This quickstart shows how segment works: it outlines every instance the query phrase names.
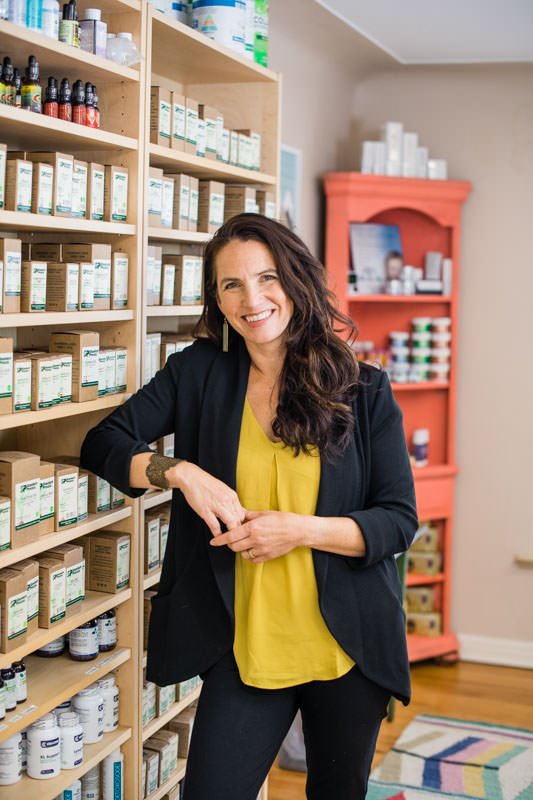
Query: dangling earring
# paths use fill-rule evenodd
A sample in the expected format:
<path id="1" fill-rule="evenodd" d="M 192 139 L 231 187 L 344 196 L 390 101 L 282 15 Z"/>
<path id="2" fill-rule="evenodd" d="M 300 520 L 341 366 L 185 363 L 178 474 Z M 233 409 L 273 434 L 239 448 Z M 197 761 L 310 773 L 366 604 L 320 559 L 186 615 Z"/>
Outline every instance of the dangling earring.
<path id="1" fill-rule="evenodd" d="M 228 323 L 226 317 L 224 317 L 222 328 L 222 351 L 227 353 L 229 349 L 229 328 Z"/>

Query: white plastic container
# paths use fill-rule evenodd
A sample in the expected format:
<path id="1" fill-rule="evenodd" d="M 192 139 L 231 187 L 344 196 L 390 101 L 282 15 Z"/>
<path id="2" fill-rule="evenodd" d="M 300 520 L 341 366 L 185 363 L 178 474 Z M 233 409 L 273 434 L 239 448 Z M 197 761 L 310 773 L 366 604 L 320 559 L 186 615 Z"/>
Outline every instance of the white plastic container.
<path id="1" fill-rule="evenodd" d="M 403 347 L 407 346 L 409 340 L 410 334 L 404 331 L 391 331 L 389 334 L 390 341 L 392 346 L 398 346 Z"/>
<path id="2" fill-rule="evenodd" d="M 445 364 L 449 363 L 451 353 L 451 349 L 448 347 L 441 347 L 439 348 L 433 348 L 431 351 L 431 355 L 432 363 L 441 363 Z"/>
<path id="3" fill-rule="evenodd" d="M 414 332 L 428 332 L 431 330 L 432 318 L 430 317 L 417 317 L 412 319 L 412 326 Z"/>
<path id="4" fill-rule="evenodd" d="M 68 788 L 64 790 L 61 796 L 61 800 L 81 800 L 82 796 L 82 785 L 80 780 L 76 780 L 73 784 L 71 784 Z"/>
<path id="5" fill-rule="evenodd" d="M 102 773 L 103 795 L 102 800 L 123 800 L 123 770 L 124 756 L 118 748 L 103 760 Z"/>
<path id="6" fill-rule="evenodd" d="M 46 714 L 27 729 L 27 773 L 29 777 L 37 779 L 50 779 L 58 776 L 61 768 L 60 759 L 60 733 L 55 714 Z"/>
<path id="7" fill-rule="evenodd" d="M 42 33 L 57 41 L 59 36 L 60 5 L 58 0 L 43 0 L 42 5 Z"/>
<path id="8" fill-rule="evenodd" d="M 450 365 L 445 363 L 431 363 L 430 373 L 431 379 L 437 382 L 441 383 L 445 383 L 449 380 Z"/>
<path id="9" fill-rule="evenodd" d="M 97 765 L 82 776 L 81 781 L 82 787 L 81 796 L 81 800 L 100 800 L 100 776 L 99 765 Z"/>
<path id="10" fill-rule="evenodd" d="M 411 338 L 412 346 L 415 348 L 426 348 L 430 347 L 431 342 L 432 338 L 432 334 L 427 331 L 417 331 L 412 334 Z"/>
<path id="11" fill-rule="evenodd" d="M 439 317 L 432 319 L 432 329 L 434 333 L 440 333 L 449 332 L 451 325 L 451 317 Z"/>
<path id="12" fill-rule="evenodd" d="M 78 713 L 84 734 L 84 744 L 98 743 L 103 737 L 103 699 L 101 694 L 95 685 L 82 690 L 72 698 L 72 709 Z"/>
<path id="13" fill-rule="evenodd" d="M 79 716 L 76 712 L 64 712 L 59 715 L 58 721 L 60 730 L 61 769 L 73 769 L 79 766 L 83 761 L 83 729 L 80 723 Z"/>
<path id="14" fill-rule="evenodd" d="M 0 743 L 0 786 L 10 785 L 19 781 L 21 776 L 22 768 L 22 749 L 21 734 L 18 733 L 8 739 Z"/>
<path id="15" fill-rule="evenodd" d="M 410 365 L 407 363 L 396 363 L 392 365 L 391 374 L 391 381 L 399 383 L 406 383 L 408 380 Z"/>
<path id="16" fill-rule="evenodd" d="M 411 352 L 411 359 L 414 364 L 425 364 L 430 363 L 431 359 L 431 350 L 428 348 L 417 347 L 419 348 L 414 348 Z"/>
<path id="17" fill-rule="evenodd" d="M 395 346 L 391 348 L 391 358 L 393 363 L 407 363 L 409 359 L 410 351 L 408 347 Z"/>
<path id="18" fill-rule="evenodd" d="M 21 730 L 21 736 L 22 748 L 21 752 L 22 762 L 22 771 L 23 773 L 27 771 L 27 728 Z"/>
<path id="19" fill-rule="evenodd" d="M 26 0 L 9 0 L 8 15 L 9 22 L 26 27 L 26 20 L 27 4 Z"/>
<path id="20" fill-rule="evenodd" d="M 222 0 L 218 2 L 214 0 L 193 0 L 193 29 L 209 37 L 218 43 L 244 55 L 245 49 L 245 32 L 246 10 L 243 0 Z"/>
<path id="21" fill-rule="evenodd" d="M 104 734 L 117 729 L 119 722 L 119 688 L 116 683 L 114 674 L 110 674 L 97 681 L 97 687 L 103 699 L 104 708 L 103 709 L 103 726 Z"/>
<path id="22" fill-rule="evenodd" d="M 448 346 L 451 341 L 451 334 L 450 330 L 445 332 L 433 333 L 431 335 L 431 340 L 433 347 L 441 347 Z"/>
<path id="23" fill-rule="evenodd" d="M 428 465 L 428 451 L 430 434 L 428 429 L 415 429 L 412 436 L 413 449 L 414 465 L 417 467 L 423 467 Z"/>

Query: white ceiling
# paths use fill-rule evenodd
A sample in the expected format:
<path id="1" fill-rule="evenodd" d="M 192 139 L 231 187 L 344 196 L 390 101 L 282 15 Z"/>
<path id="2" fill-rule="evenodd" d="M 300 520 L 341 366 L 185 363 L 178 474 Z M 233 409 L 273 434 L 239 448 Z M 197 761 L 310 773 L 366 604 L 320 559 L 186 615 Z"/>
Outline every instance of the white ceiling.
<path id="1" fill-rule="evenodd" d="M 319 4 L 403 64 L 448 64 L 533 61 L 533 0 L 314 0 Z"/>

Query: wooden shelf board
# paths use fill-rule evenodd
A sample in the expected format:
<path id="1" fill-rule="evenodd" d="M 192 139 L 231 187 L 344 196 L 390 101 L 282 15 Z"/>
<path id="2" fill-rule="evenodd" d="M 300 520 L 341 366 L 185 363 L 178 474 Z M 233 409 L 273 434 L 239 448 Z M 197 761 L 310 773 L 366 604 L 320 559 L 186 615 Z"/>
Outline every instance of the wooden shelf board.
<path id="1" fill-rule="evenodd" d="M 162 227 L 148 227 L 148 238 L 153 241 L 170 241 L 188 243 L 195 243 L 202 244 L 208 242 L 213 235 L 205 232 L 179 230 Z"/>
<path id="2" fill-rule="evenodd" d="M 78 525 L 65 530 L 48 534 L 40 537 L 37 541 L 12 549 L 5 550 L 0 553 L 0 570 L 24 559 L 29 558 L 59 545 L 69 542 L 127 518 L 131 516 L 133 506 L 124 506 L 113 511 L 90 514 L 88 518 Z"/>
<path id="3" fill-rule="evenodd" d="M 448 382 L 428 381 L 416 383 L 403 383 L 391 382 L 391 386 L 394 392 L 418 391 L 439 390 L 448 390 L 450 386 Z"/>
<path id="4" fill-rule="evenodd" d="M 151 794 L 147 795 L 145 800 L 160 800 L 164 795 L 181 781 L 185 775 L 186 765 L 186 759 L 178 759 L 178 764 L 177 768 L 168 779 L 153 792 Z"/>
<path id="5" fill-rule="evenodd" d="M 203 310 L 203 305 L 193 305 L 189 306 L 145 306 L 145 313 L 147 317 L 165 317 L 188 316 L 200 316 Z"/>
<path id="6" fill-rule="evenodd" d="M 70 312 L 43 312 L 0 314 L 0 328 L 11 327 L 35 327 L 41 325 L 45 326 L 68 325 L 78 325 L 82 323 L 93 324 L 99 322 L 108 322 L 133 320 L 135 311 L 129 309 L 113 310 Z"/>
<path id="7" fill-rule="evenodd" d="M 345 299 L 349 303 L 367 302 L 376 303 L 451 303 L 451 296 L 429 294 L 423 295 L 389 295 L 385 294 L 367 295 L 358 295 L 348 294 Z"/>
<path id="8" fill-rule="evenodd" d="M 440 465 L 432 465 L 425 467 L 413 468 L 413 474 L 416 480 L 428 480 L 445 477 L 452 477 L 458 474 L 458 465 L 444 464 Z"/>
<path id="9" fill-rule="evenodd" d="M 136 150 L 138 146 L 137 140 L 130 137 L 124 136 L 100 129 L 92 129 L 85 126 L 5 105 L 0 105 L 0 126 L 2 130 L 3 141 L 9 143 L 12 138 L 17 145 L 18 149 L 32 149 L 38 151 L 42 146 L 43 134 L 46 138 L 46 147 L 68 152 L 73 149 L 108 150 L 115 148 L 130 150 Z"/>
<path id="10" fill-rule="evenodd" d="M 106 409 L 110 409 L 119 405 L 131 396 L 127 393 L 105 395 L 95 400 L 78 403 L 71 402 L 59 404 L 48 409 L 22 412 L 0 416 L 0 431 L 38 423 L 50 421 Z"/>
<path id="11" fill-rule="evenodd" d="M 142 497 L 142 506 L 143 510 L 147 510 L 161 504 L 172 501 L 172 489 L 157 492 L 156 491 L 147 493 Z"/>
<path id="12" fill-rule="evenodd" d="M 115 731 L 104 735 L 102 741 L 96 744 L 84 744 L 84 761 L 77 769 L 62 770 L 57 777 L 47 780 L 35 780 L 24 775 L 17 783 L 2 787 L 2 800 L 51 800 L 101 761 L 130 738 L 132 733 L 130 728 L 119 728 Z"/>
<path id="13" fill-rule="evenodd" d="M 279 79 L 277 74 L 271 70 L 256 64 L 228 48 L 220 45 L 204 35 L 160 12 L 152 10 L 152 55 L 153 61 L 152 70 L 159 74 L 168 74 L 161 72 L 161 67 L 166 65 L 169 77 L 186 84 L 246 83 L 250 82 L 277 83 Z"/>
<path id="14" fill-rule="evenodd" d="M 104 19 L 106 14 L 130 13 L 131 11 L 140 12 L 141 8 L 141 0 L 99 0 L 99 5 L 98 7 L 102 9 Z M 77 5 L 79 11 L 91 7 L 90 3 L 95 1 L 93 0 L 78 0 Z M 80 13 L 80 19 L 83 17 Z"/>
<path id="15" fill-rule="evenodd" d="M 446 577 L 441 573 L 432 576 L 416 574 L 412 573 L 407 573 L 406 578 L 406 583 L 407 587 L 411 587 L 432 584 L 443 583 Z"/>
<path id="16" fill-rule="evenodd" d="M 258 171 L 239 168 L 222 162 L 194 155 L 183 151 L 175 150 L 160 145 L 150 144 L 150 165 L 168 170 L 183 171 L 203 179 L 222 180 L 226 182 L 235 182 L 253 184 L 275 185 L 277 181 L 275 176 Z"/>
<path id="17" fill-rule="evenodd" d="M 52 660 L 31 655 L 25 661 L 28 674 L 28 701 L 18 705 L 15 711 L 9 712 L 0 724 L 0 742 L 7 739 L 32 723 L 64 701 L 129 660 L 132 651 L 128 648 L 118 648 L 113 651 L 100 653 L 97 659 L 89 662 L 78 662 L 65 655 Z"/>
<path id="18" fill-rule="evenodd" d="M 143 589 L 146 590 L 150 588 L 156 584 L 159 583 L 161 575 L 161 569 L 160 569 L 148 575 L 144 575 L 143 585 Z"/>
<path id="19" fill-rule="evenodd" d="M 2 210 L 0 214 L 0 230 L 9 229 L 27 230 L 31 232 L 72 232 L 76 233 L 93 234 L 125 235 L 131 236 L 136 234 L 136 226 L 132 224 L 101 221 L 44 215 L 31 213 Z"/>
<path id="20" fill-rule="evenodd" d="M 87 591 L 85 600 L 78 603 L 76 613 L 64 619 L 50 628 L 39 628 L 28 636 L 26 641 L 10 652 L 0 654 L 0 667 L 25 657 L 39 648 L 110 609 L 115 607 L 131 599 L 133 589 L 129 588 L 115 594 Z"/>
<path id="21" fill-rule="evenodd" d="M 457 652 L 459 648 L 457 637 L 452 632 L 435 637 L 412 634 L 407 634 L 407 641 L 409 658 L 410 662 L 433 658 Z"/>
<path id="22" fill-rule="evenodd" d="M 55 40 L 43 34 L 25 27 L 19 26 L 4 20 L 0 20 L 0 34 L 3 50 L 9 54 L 13 62 L 21 68 L 26 64 L 30 53 L 36 56 L 42 74 L 67 75 L 71 81 L 81 77 L 85 80 L 91 80 L 99 86 L 106 83 L 118 84 L 120 81 L 139 82 L 139 71 L 120 65 L 110 60 Z"/>
<path id="23" fill-rule="evenodd" d="M 168 723 L 172 719 L 196 700 L 200 696 L 201 687 L 197 687 L 183 699 L 175 703 L 162 715 L 154 719 L 143 728 L 142 733 L 142 741 L 144 742 L 154 734 L 158 730 Z"/>

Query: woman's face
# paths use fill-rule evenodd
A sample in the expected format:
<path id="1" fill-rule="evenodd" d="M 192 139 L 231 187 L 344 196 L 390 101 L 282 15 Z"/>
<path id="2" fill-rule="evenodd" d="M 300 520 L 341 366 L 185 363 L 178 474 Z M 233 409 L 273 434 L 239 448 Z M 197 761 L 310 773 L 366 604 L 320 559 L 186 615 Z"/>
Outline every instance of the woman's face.
<path id="1" fill-rule="evenodd" d="M 269 249 L 265 244 L 252 240 L 247 241 L 233 240 L 222 248 L 217 255 L 215 265 L 218 306 L 230 325 L 245 339 L 246 343 L 259 346 L 281 341 L 292 316 L 293 310 L 293 302 L 287 295 L 281 285 L 276 265 Z"/>

